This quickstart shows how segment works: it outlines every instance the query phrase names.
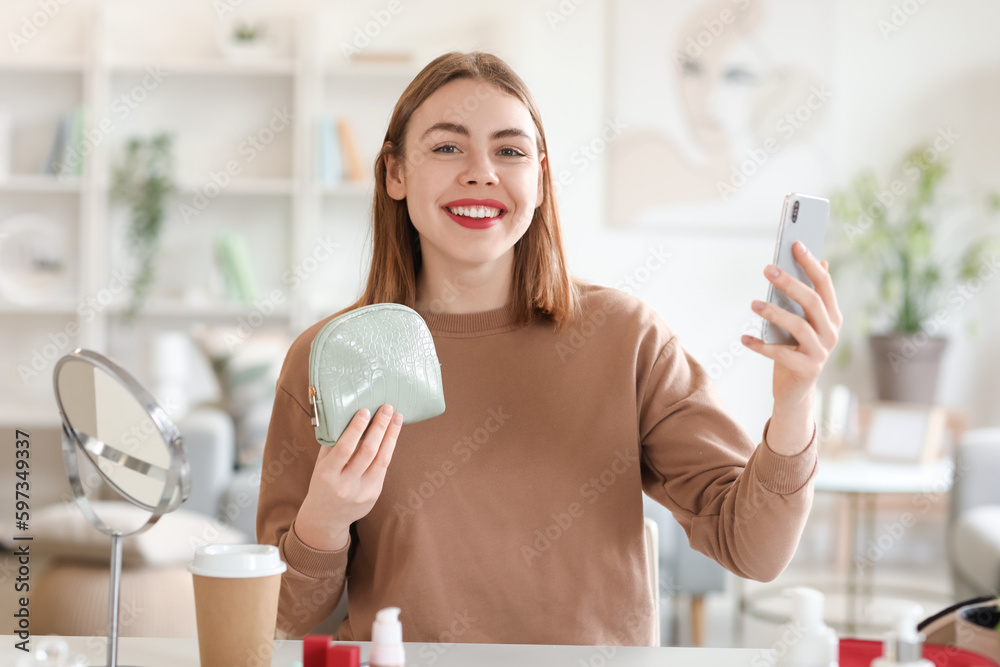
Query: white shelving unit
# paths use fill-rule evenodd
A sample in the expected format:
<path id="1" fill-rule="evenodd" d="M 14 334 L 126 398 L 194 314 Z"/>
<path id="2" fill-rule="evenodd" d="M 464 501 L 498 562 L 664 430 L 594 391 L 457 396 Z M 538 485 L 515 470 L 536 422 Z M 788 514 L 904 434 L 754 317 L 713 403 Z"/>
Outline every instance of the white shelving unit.
<path id="1" fill-rule="evenodd" d="M 320 184 L 315 175 L 317 123 L 322 116 L 349 114 L 356 127 L 367 171 L 381 143 L 392 106 L 418 68 L 395 65 L 347 67 L 333 47 L 324 50 L 322 36 L 329 33 L 334 16 L 305 10 L 274 16 L 285 49 L 266 62 L 232 63 L 213 47 L 215 13 L 206 6 L 205 14 L 164 24 L 168 3 L 142 16 L 143 7 L 98 3 L 67 11 L 61 20 L 84 21 L 77 53 L 0 61 L 0 102 L 13 108 L 14 135 L 11 177 L 0 182 L 0 222 L 20 213 L 40 212 L 64 225 L 73 251 L 66 263 L 69 273 L 64 290 L 27 302 L 0 297 L 0 341 L 8 370 L 0 381 L 0 423 L 12 423 L 21 415 L 56 414 L 51 396 L 51 372 L 55 359 L 79 346 L 103 351 L 142 375 L 146 341 L 158 329 L 184 329 L 198 322 L 225 327 L 257 311 L 257 305 L 234 303 L 214 292 L 214 239 L 221 231 L 235 231 L 247 238 L 262 300 L 280 289 L 283 299 L 267 316 L 266 326 L 284 326 L 294 333 L 352 300 L 360 286 L 364 240 L 370 221 L 372 183 Z M 118 289 L 115 276 L 129 268 L 123 237 L 125 212 L 108 199 L 111 168 L 129 137 L 173 133 L 178 195 L 165 223 L 157 281 L 143 311 L 133 323 L 123 319 L 129 289 Z M 61 179 L 39 174 L 59 117 L 77 103 L 83 106 L 89 130 L 97 133 L 84 158 L 82 177 Z M 122 28 L 140 22 L 150 26 L 144 33 L 164 32 L 145 53 L 143 41 Z M 212 174 L 222 172 L 234 160 L 241 170 L 224 188 L 212 188 Z M 190 204 L 198 194 L 214 196 L 189 220 L 181 215 L 180 203 Z M 255 132 L 264 148 L 250 151 L 244 144 Z M 334 256 L 318 263 L 318 251 L 336 246 Z M 111 132 L 97 132 L 101 120 L 111 122 Z M 287 126 L 274 130 L 278 116 Z"/>

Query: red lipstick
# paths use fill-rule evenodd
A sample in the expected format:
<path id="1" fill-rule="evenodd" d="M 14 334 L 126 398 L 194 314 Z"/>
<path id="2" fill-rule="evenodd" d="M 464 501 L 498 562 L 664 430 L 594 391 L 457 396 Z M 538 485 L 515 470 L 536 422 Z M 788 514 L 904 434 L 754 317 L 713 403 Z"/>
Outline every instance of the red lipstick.
<path id="1" fill-rule="evenodd" d="M 507 207 L 499 201 L 491 199 L 486 199 L 480 200 L 467 198 L 450 202 L 443 207 L 446 213 L 457 223 L 464 227 L 471 229 L 485 229 L 491 227 L 499 222 L 507 212 Z M 499 213 L 497 216 L 488 218 L 475 218 L 454 214 L 448 208 L 468 207 L 472 207 L 477 206 L 499 209 Z"/>

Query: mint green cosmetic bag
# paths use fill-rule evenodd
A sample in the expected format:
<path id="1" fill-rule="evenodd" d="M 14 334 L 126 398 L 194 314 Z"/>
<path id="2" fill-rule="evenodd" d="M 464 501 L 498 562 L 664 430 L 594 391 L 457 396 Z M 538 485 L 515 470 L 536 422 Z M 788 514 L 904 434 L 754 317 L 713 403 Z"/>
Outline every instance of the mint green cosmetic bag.
<path id="1" fill-rule="evenodd" d="M 326 447 L 334 445 L 358 410 L 367 408 L 373 416 L 381 405 L 389 404 L 404 417 L 404 424 L 417 422 L 443 414 L 445 407 L 440 366 L 431 334 L 421 316 L 410 308 L 396 303 L 383 303 L 361 307 L 332 319 L 321 328 L 311 343 L 309 365 L 309 394 L 317 440 Z"/>

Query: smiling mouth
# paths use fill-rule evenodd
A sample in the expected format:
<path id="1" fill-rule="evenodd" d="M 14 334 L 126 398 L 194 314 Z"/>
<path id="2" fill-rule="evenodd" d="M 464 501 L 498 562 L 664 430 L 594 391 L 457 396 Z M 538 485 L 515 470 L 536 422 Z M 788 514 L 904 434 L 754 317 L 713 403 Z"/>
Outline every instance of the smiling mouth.
<path id="1" fill-rule="evenodd" d="M 449 212 L 457 216 L 473 219 L 488 219 L 500 217 L 505 211 L 499 208 L 484 206 L 461 206 L 457 207 L 443 207 Z"/>

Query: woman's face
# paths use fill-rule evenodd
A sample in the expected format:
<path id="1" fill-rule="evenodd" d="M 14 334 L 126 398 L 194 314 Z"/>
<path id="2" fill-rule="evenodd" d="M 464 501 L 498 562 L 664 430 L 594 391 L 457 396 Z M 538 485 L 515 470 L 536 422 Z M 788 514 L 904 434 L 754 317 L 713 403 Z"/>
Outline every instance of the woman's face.
<path id="1" fill-rule="evenodd" d="M 496 261 L 511 251 L 517 240 L 525 233 L 542 198 L 542 162 L 534 124 L 527 108 L 517 99 L 482 81 L 457 79 L 438 89 L 415 110 L 408 123 L 405 142 L 405 159 L 402 169 L 394 159 L 387 160 L 387 194 L 398 200 L 405 199 L 411 220 L 419 233 L 423 262 L 446 263 L 459 270 Z"/>

